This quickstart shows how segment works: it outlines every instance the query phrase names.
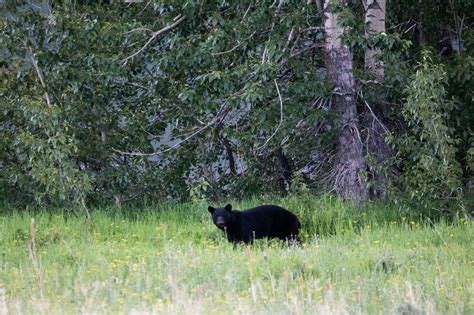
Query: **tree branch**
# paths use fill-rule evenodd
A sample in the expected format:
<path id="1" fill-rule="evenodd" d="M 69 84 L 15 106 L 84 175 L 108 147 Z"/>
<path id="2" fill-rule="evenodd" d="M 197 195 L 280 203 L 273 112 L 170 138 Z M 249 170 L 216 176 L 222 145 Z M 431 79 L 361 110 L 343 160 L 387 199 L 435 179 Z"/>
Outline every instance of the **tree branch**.
<path id="1" fill-rule="evenodd" d="M 362 99 L 369 110 L 374 119 L 376 120 L 387 134 L 390 134 L 390 132 L 387 127 L 383 124 L 375 114 L 372 109 L 370 105 L 368 103 L 363 96 L 361 92 L 359 93 Z"/>
<path id="2" fill-rule="evenodd" d="M 210 127 L 219 121 L 223 120 L 228 112 L 228 110 L 224 104 L 213 119 L 212 119 L 204 126 L 193 131 L 186 137 L 165 150 L 159 150 L 151 153 L 133 152 L 126 152 L 113 148 L 112 150 L 120 154 L 130 156 L 143 156 L 141 157 L 160 155 L 164 153 L 168 152 L 178 147 L 185 142 L 189 140 Z"/>
<path id="3" fill-rule="evenodd" d="M 140 28 L 136 28 L 126 32 L 123 34 L 128 34 L 139 31 L 145 31 L 153 33 L 153 30 L 150 29 L 145 27 L 138 27 Z"/>
<path id="4" fill-rule="evenodd" d="M 277 82 L 275 78 L 274 81 L 277 91 L 279 99 L 280 105 L 280 119 L 279 123 L 276 128 L 272 135 L 266 140 L 264 144 L 257 149 L 258 150 L 260 150 L 266 146 L 269 141 L 273 138 L 281 126 L 283 122 L 283 103 L 279 88 Z"/>
<path id="5" fill-rule="evenodd" d="M 242 41 L 232 48 L 226 51 L 214 53 L 212 53 L 212 56 L 215 56 L 229 53 L 233 51 L 239 47 L 246 41 L 252 37 L 257 33 L 255 32 L 254 31 L 251 35 L 244 39 Z"/>
<path id="6" fill-rule="evenodd" d="M 174 28 L 182 22 L 185 18 L 185 16 L 178 15 L 172 20 L 176 21 L 159 30 L 152 33 L 152 35 L 145 44 L 144 46 L 137 51 L 131 55 L 122 60 L 124 66 L 125 65 L 126 65 L 129 59 L 131 59 L 139 54 L 146 49 L 151 42 L 157 37 L 162 34 Z"/>
<path id="7" fill-rule="evenodd" d="M 29 49 L 31 54 L 30 58 L 38 76 L 40 83 L 43 88 L 45 92 L 45 96 L 46 100 L 48 106 L 51 106 L 51 100 L 46 88 L 46 87 L 41 70 L 39 68 L 37 61 L 35 57 L 36 57 L 34 53 L 31 48 Z"/>
<path id="8" fill-rule="evenodd" d="M 313 45 L 306 47 L 291 53 L 290 57 L 295 57 L 306 52 L 316 48 L 321 48 L 325 46 L 322 44 L 313 44 Z"/>
<path id="9" fill-rule="evenodd" d="M 226 151 L 228 157 L 230 173 L 233 175 L 237 175 L 235 160 L 233 155 L 233 151 L 230 143 L 226 136 L 224 136 L 221 138 L 222 144 L 223 144 Z"/>

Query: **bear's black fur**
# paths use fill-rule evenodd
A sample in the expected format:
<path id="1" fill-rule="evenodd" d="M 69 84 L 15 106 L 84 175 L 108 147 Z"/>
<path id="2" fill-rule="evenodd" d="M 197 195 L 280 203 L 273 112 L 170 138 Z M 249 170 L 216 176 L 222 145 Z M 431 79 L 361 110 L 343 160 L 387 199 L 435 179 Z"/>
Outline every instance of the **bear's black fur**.
<path id="1" fill-rule="evenodd" d="M 209 205 L 208 209 L 211 214 L 214 223 L 217 227 L 225 232 L 228 240 L 233 243 L 243 242 L 249 244 L 255 239 L 264 238 L 277 238 L 291 242 L 298 242 L 298 238 L 300 223 L 296 215 L 281 207 L 274 205 L 263 205 L 243 211 L 238 211 L 232 210 L 232 205 L 228 204 L 223 208 L 215 208 Z"/>

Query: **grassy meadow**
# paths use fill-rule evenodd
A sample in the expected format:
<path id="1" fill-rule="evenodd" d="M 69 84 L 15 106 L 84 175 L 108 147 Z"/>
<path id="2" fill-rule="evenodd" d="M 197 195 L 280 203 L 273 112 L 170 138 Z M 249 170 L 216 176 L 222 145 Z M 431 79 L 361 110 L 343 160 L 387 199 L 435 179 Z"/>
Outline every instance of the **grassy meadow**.
<path id="1" fill-rule="evenodd" d="M 234 208 L 241 209 L 265 203 L 278 204 L 296 213 L 302 222 L 302 246 L 289 247 L 278 241 L 259 240 L 251 246 L 229 244 L 220 231 L 213 226 L 205 204 L 181 204 L 165 203 L 137 209 L 110 208 L 91 210 L 90 218 L 54 211 L 16 212 L 5 208 L 0 217 L 0 314 L 65 314 L 86 313 L 109 314 L 320 314 L 474 314 L 474 225 L 462 218 L 449 222 L 416 218 L 406 208 L 394 206 L 369 205 L 363 210 L 355 210 L 330 197 L 289 197 L 280 199 L 258 199 L 232 203 Z M 35 218 L 34 244 L 30 229 L 30 219 Z"/>

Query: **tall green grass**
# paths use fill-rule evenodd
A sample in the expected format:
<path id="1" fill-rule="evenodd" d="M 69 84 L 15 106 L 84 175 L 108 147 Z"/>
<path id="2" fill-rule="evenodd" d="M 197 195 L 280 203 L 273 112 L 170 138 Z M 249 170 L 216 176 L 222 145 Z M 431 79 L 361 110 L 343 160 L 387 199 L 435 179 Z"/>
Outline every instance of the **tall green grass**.
<path id="1" fill-rule="evenodd" d="M 73 216 L 61 211 L 11 212 L 0 217 L 0 313 L 18 314 L 95 313 L 161 313 L 198 314 L 249 313 L 341 314 L 358 313 L 431 314 L 441 313 L 466 314 L 474 312 L 474 235 L 471 223 L 463 219 L 456 219 L 449 222 L 411 216 L 404 209 L 393 206 L 369 205 L 363 211 L 351 208 L 330 197 L 290 197 L 279 199 L 256 199 L 233 203 L 234 208 L 242 209 L 264 203 L 276 203 L 297 213 L 302 223 L 302 246 L 289 247 L 278 241 L 259 240 L 251 246 L 229 244 L 212 224 L 205 204 L 182 204 L 164 203 L 140 209 L 105 208 L 92 211 L 90 218 Z M 35 219 L 35 252 L 28 250 L 31 239 L 29 228 L 31 218 Z"/>

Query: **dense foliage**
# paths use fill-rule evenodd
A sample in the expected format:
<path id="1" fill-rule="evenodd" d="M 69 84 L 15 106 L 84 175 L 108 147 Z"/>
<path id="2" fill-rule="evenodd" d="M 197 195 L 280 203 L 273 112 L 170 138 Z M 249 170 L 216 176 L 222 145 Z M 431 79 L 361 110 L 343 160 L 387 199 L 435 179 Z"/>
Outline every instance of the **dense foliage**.
<path id="1" fill-rule="evenodd" d="M 0 1 L 0 192 L 6 201 L 24 204 L 87 204 L 93 202 L 126 202 L 143 199 L 240 197 L 250 194 L 310 190 L 316 193 L 331 191 L 330 179 L 337 132 L 336 116 L 331 103 L 332 91 L 325 65 L 323 15 L 316 2 L 258 0 L 254 1 L 151 1 L 135 2 L 107 1 Z M 354 71 L 359 91 L 359 116 L 373 117 L 386 128 L 381 134 L 390 142 L 372 145 L 371 128 L 374 119 L 362 119 L 362 138 L 369 167 L 366 177 L 371 186 L 385 191 L 374 196 L 394 196 L 397 191 L 421 199 L 459 200 L 472 177 L 474 156 L 473 57 L 474 39 L 472 1 L 424 2 L 405 0 L 387 5 L 387 33 L 365 36 L 363 6 L 356 1 L 340 9 L 341 23 L 351 30 L 344 39 L 354 55 Z M 384 82 L 375 82 L 363 66 L 364 51 L 376 47 L 382 49 L 385 72 Z M 379 185 L 381 171 L 390 185 Z"/>

